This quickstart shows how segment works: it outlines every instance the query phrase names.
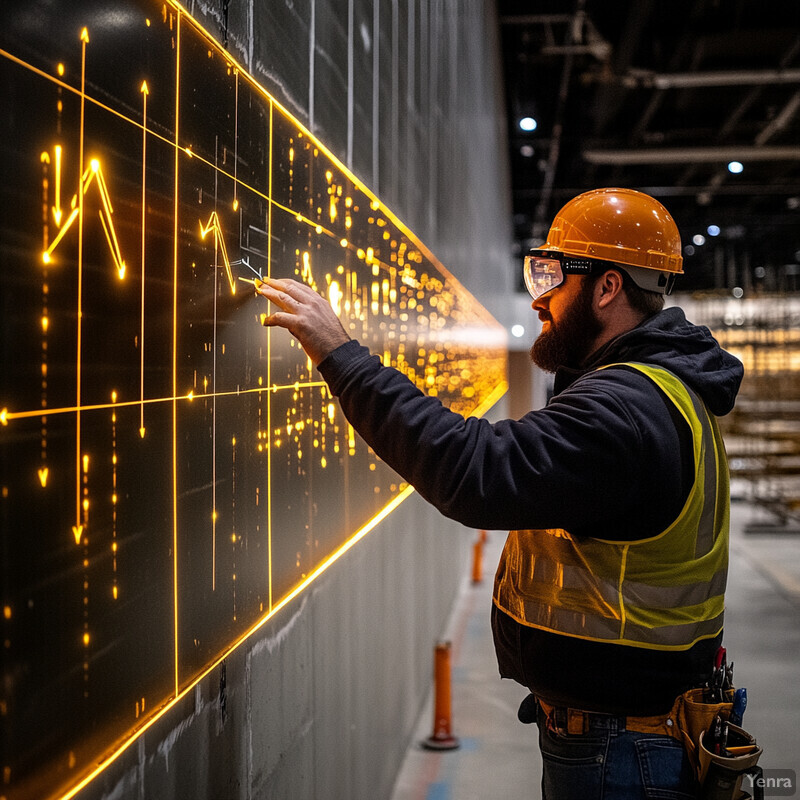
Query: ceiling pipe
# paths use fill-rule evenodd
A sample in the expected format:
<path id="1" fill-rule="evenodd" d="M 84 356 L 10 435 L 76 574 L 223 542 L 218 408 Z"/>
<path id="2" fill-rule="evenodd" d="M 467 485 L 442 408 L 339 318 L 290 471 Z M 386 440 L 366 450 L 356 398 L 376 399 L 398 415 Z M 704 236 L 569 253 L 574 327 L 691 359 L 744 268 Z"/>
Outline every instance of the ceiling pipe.
<path id="1" fill-rule="evenodd" d="M 731 147 L 718 147 L 670 148 L 623 150 L 583 150 L 583 159 L 592 164 L 611 165 L 637 165 L 650 164 L 700 162 L 705 163 L 738 160 L 743 161 L 791 161 L 800 160 L 800 146 L 784 146 L 762 147 L 735 146 Z"/>
<path id="2" fill-rule="evenodd" d="M 770 140 L 784 129 L 795 115 L 800 105 L 800 90 L 796 90 L 778 115 L 755 137 L 754 146 L 765 147 Z M 717 135 L 716 141 L 724 141 L 734 129 L 735 124 L 743 117 L 747 110 L 764 93 L 765 85 L 753 85 L 742 101 L 729 116 Z M 697 201 L 701 204 L 710 204 L 714 195 L 718 194 L 728 175 L 720 166 L 703 191 L 697 193 Z M 778 70 L 782 72 L 794 61 L 800 49 L 800 36 L 798 36 L 778 61 Z M 694 165 L 689 171 L 696 169 L 698 165 Z"/>
<path id="3" fill-rule="evenodd" d="M 755 85 L 768 85 L 800 83 L 800 69 L 781 69 L 777 70 L 740 70 L 661 74 L 642 71 L 630 71 L 621 77 L 622 84 L 630 88 L 640 87 L 661 89 Z"/>
<path id="4" fill-rule="evenodd" d="M 549 226 L 549 215 L 548 211 L 559 158 L 567 98 L 574 60 L 574 54 L 568 50 L 565 54 L 560 83 L 557 105 L 554 116 L 547 162 L 540 197 L 534 213 L 532 228 L 533 239 L 543 238 Z M 585 14 L 585 0 L 578 0 L 576 9 L 567 33 L 567 44 L 580 43 Z"/>

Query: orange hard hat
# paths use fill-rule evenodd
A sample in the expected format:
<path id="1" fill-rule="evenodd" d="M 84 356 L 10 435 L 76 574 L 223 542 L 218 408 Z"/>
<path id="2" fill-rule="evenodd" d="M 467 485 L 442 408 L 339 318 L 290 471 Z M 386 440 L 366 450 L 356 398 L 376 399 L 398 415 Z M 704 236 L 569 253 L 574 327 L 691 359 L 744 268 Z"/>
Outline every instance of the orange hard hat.
<path id="1" fill-rule="evenodd" d="M 555 216 L 545 244 L 540 249 L 610 261 L 625 269 L 636 283 L 645 289 L 666 293 L 670 292 L 675 274 L 683 274 L 680 235 L 675 221 L 663 205 L 646 193 L 624 188 L 602 188 L 586 192 L 570 200 Z"/>

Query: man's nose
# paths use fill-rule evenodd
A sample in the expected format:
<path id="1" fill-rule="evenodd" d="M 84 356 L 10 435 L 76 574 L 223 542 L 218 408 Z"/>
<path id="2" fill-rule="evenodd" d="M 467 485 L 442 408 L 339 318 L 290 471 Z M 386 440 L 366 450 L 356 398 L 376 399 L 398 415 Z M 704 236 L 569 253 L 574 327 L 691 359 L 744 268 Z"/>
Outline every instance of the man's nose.
<path id="1" fill-rule="evenodd" d="M 534 311 L 547 310 L 549 303 L 549 292 L 532 301 L 531 307 Z"/>

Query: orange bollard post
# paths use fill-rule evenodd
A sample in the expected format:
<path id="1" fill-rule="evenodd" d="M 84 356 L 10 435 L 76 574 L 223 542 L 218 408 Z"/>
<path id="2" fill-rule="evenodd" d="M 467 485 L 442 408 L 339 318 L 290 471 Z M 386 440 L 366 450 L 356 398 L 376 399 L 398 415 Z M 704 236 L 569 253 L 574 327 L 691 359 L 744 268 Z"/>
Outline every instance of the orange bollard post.
<path id="1" fill-rule="evenodd" d="M 434 656 L 434 722 L 432 735 L 421 743 L 426 749 L 441 750 L 457 749 L 460 745 L 458 738 L 452 735 L 451 726 L 452 709 L 451 692 L 450 658 L 451 646 L 450 642 L 441 642 L 436 644 Z"/>
<path id="2" fill-rule="evenodd" d="M 487 532 L 481 529 L 477 540 L 473 546 L 473 556 L 472 583 L 475 584 L 482 582 L 482 563 L 483 547 L 487 539 Z"/>

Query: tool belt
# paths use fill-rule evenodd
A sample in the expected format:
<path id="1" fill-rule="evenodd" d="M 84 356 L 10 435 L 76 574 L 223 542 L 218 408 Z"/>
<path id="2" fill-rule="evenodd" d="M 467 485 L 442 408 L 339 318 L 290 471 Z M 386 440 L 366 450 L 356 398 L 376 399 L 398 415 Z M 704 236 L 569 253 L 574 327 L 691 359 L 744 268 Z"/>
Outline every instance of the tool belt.
<path id="1" fill-rule="evenodd" d="M 679 695 L 669 713 L 653 716 L 619 716 L 553 706 L 537 697 L 537 701 L 546 716 L 548 729 L 562 735 L 581 735 L 589 731 L 593 719 L 617 719 L 625 725 L 626 730 L 640 733 L 670 736 L 683 744 L 701 787 L 698 797 L 702 800 L 742 800 L 749 797 L 741 788 L 744 775 L 753 775 L 754 779 L 748 783 L 754 787 L 755 800 L 763 798 L 763 789 L 755 778 L 761 777 L 761 771 L 757 764 L 762 751 L 752 736 L 738 726 L 727 723 L 728 738 L 727 748 L 719 752 L 710 744 L 708 734 L 717 718 L 728 721 L 733 705 L 733 688 L 725 690 L 720 702 L 707 702 L 707 689 L 696 688 Z"/>
<path id="2" fill-rule="evenodd" d="M 619 716 L 553 706 L 538 698 L 538 703 L 546 715 L 549 729 L 562 735 L 580 735 L 588 732 L 592 719 L 603 719 L 616 718 L 630 731 L 663 735 L 673 735 L 675 723 L 670 713 L 656 716 Z"/>

